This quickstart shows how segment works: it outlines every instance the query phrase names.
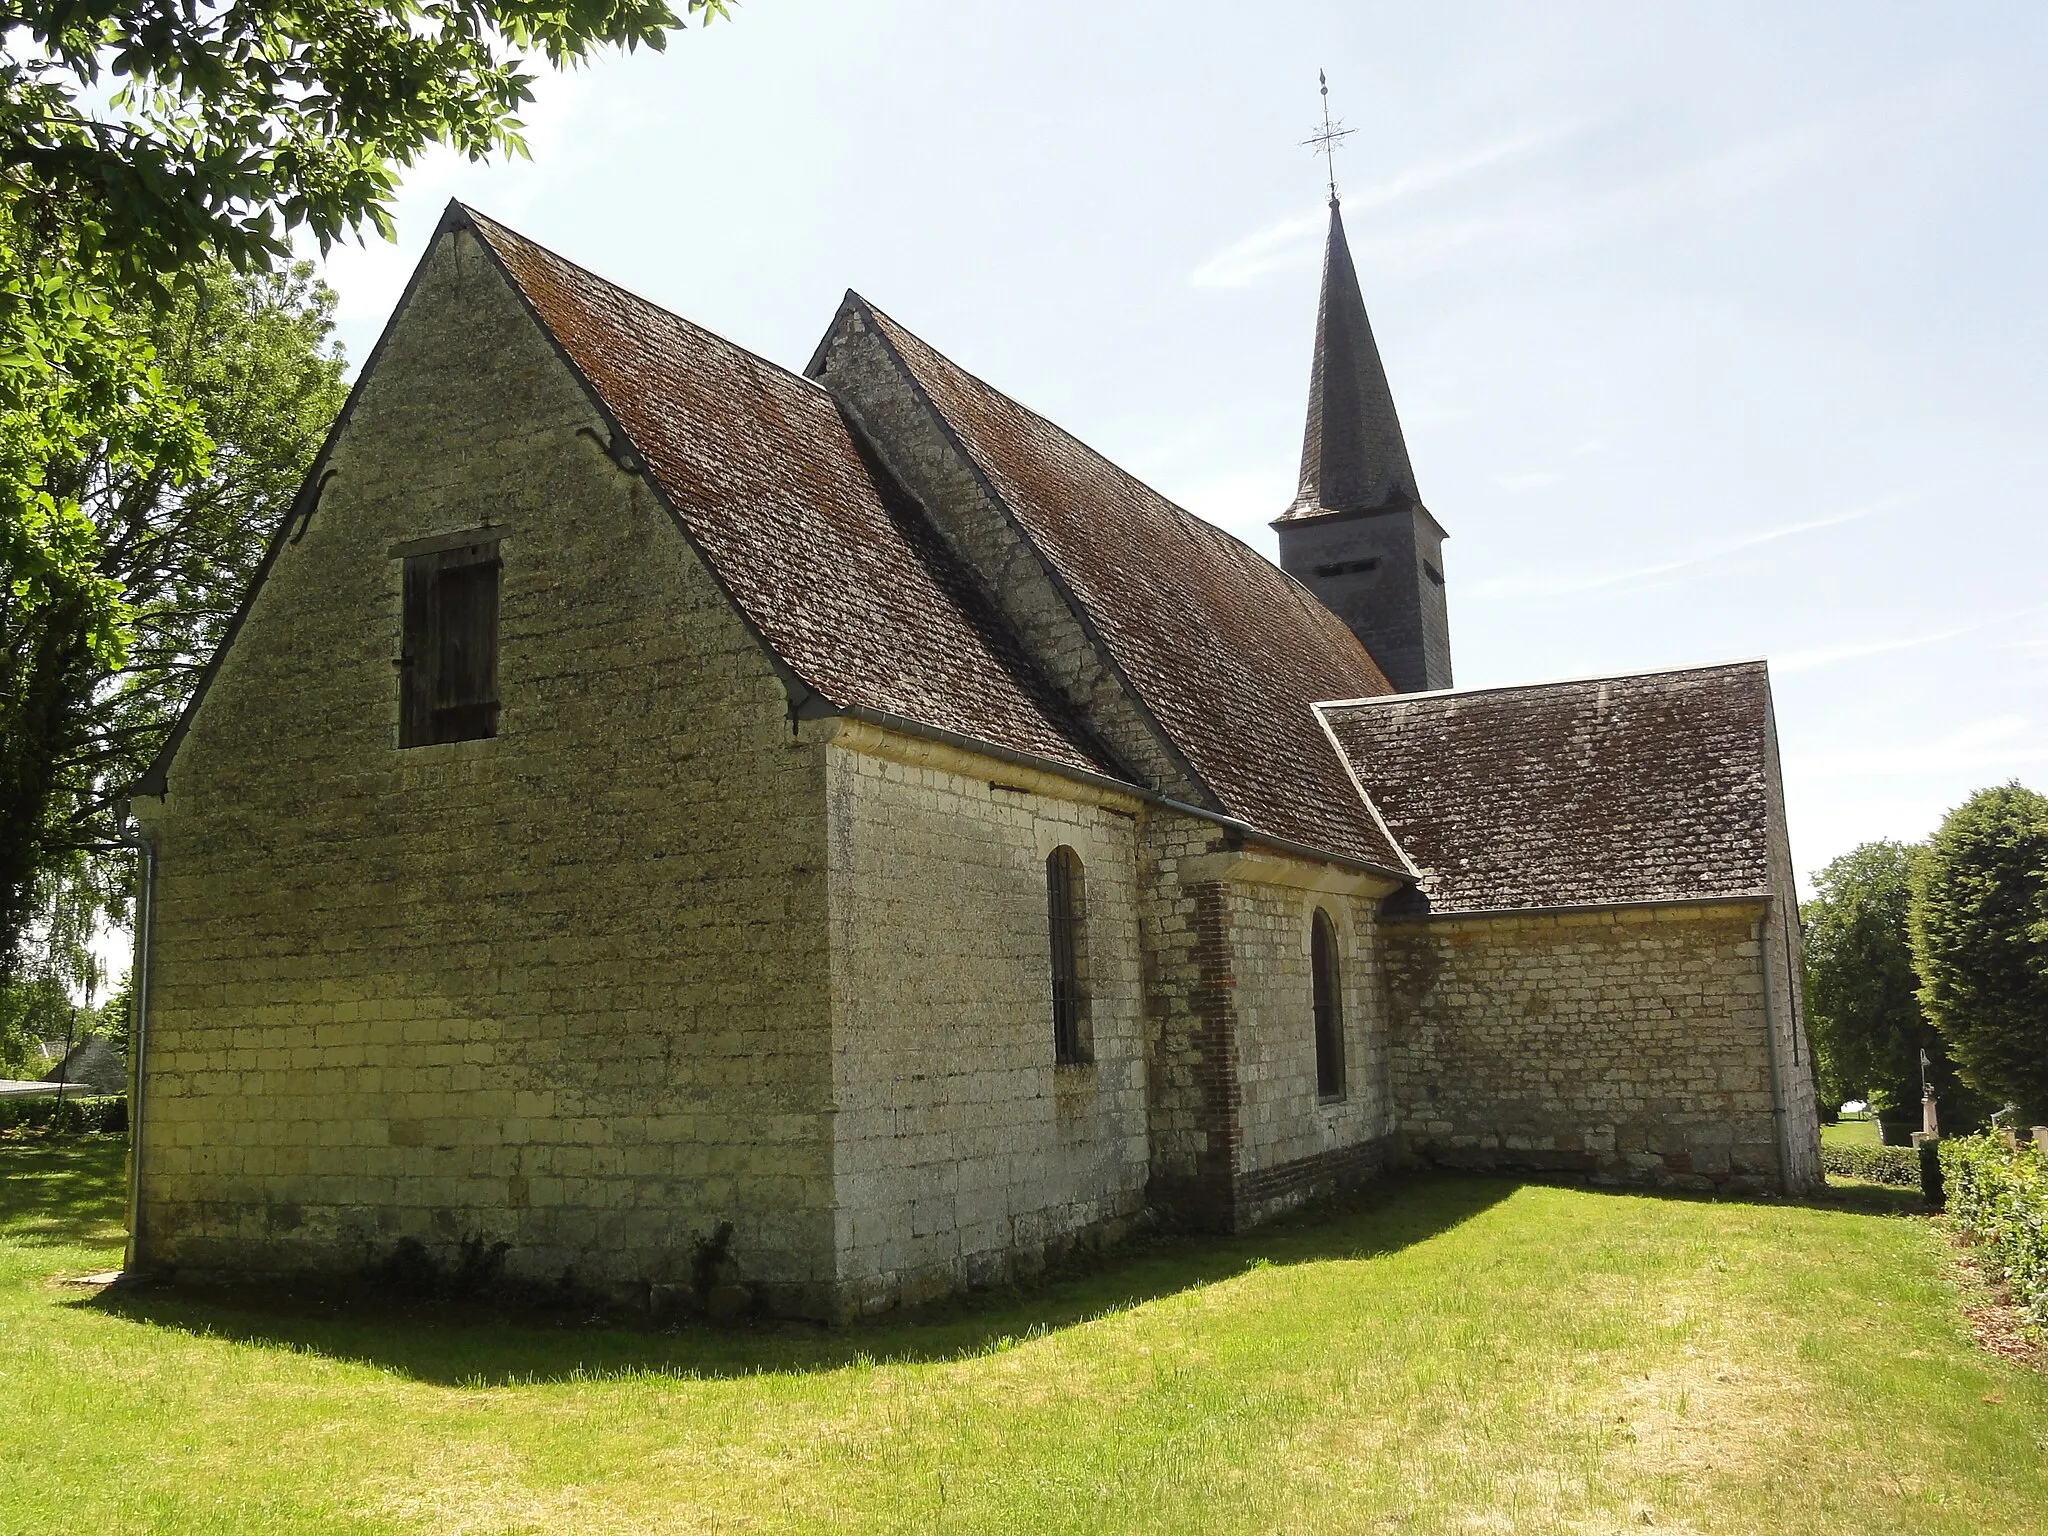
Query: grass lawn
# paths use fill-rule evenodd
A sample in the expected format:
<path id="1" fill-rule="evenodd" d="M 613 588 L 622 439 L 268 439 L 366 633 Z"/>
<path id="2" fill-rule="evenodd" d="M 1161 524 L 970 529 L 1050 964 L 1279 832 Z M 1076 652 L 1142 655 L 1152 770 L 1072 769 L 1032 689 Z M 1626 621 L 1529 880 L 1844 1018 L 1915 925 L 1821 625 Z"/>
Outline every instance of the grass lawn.
<path id="1" fill-rule="evenodd" d="M 1874 1120 L 1854 1120 L 1844 1119 L 1835 1124 L 1821 1126 L 1821 1138 L 1824 1146 L 1881 1146 L 1878 1123 Z"/>
<path id="2" fill-rule="evenodd" d="M 0 1532 L 551 1533 L 784 1531 L 1714 1533 L 2020 1532 L 2048 1530 L 2048 1377 L 1982 1352 L 1969 1337 L 1947 1245 L 1899 1192 L 1854 1189 L 1832 1204 L 1712 1203 L 1478 1179 L 1387 1184 L 1366 1203 L 1217 1244 L 1158 1245 L 1097 1274 L 908 1325 L 660 1334 L 252 1309 L 168 1294 L 97 1295 L 55 1280 L 119 1264 L 119 1148 L 15 1145 L 0 1147 Z"/>

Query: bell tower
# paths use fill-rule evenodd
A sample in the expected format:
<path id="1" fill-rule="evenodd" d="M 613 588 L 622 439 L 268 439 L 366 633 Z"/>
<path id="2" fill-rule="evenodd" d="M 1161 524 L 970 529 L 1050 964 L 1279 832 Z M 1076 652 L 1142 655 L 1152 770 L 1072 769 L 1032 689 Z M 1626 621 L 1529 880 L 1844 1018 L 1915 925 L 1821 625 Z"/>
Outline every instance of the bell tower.
<path id="1" fill-rule="evenodd" d="M 1272 525 L 1278 532 L 1282 567 L 1348 625 L 1401 693 L 1449 688 L 1452 678 L 1442 546 L 1446 533 L 1420 499 L 1392 395 L 1365 309 L 1332 178 L 1330 212 L 1298 491 L 1294 502 Z M 1325 85 L 1325 126 L 1315 142 L 1328 151 L 1343 133 L 1328 122 Z"/>

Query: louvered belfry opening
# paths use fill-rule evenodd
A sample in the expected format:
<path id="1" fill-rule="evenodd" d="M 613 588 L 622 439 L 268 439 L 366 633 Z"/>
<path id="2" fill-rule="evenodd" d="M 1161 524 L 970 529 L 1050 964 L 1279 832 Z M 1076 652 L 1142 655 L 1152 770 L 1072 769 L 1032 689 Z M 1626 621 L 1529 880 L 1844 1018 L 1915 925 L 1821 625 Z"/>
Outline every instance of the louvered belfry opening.
<path id="1" fill-rule="evenodd" d="M 1340 980 L 1335 928 L 1327 913 L 1318 908 L 1312 920 L 1312 985 L 1318 1098 L 1328 1101 L 1344 1097 L 1344 1071 Z"/>
<path id="2" fill-rule="evenodd" d="M 490 537 L 405 556 L 403 576 L 403 644 L 400 662 L 401 686 L 400 747 L 431 745 L 495 736 L 498 722 L 497 654 L 500 562 L 497 540 Z"/>
<path id="3" fill-rule="evenodd" d="M 1086 998 L 1083 985 L 1085 890 L 1081 861 L 1071 848 L 1059 847 L 1050 854 L 1046 863 L 1055 1055 L 1056 1062 L 1063 1065 L 1083 1064 L 1089 1059 Z"/>

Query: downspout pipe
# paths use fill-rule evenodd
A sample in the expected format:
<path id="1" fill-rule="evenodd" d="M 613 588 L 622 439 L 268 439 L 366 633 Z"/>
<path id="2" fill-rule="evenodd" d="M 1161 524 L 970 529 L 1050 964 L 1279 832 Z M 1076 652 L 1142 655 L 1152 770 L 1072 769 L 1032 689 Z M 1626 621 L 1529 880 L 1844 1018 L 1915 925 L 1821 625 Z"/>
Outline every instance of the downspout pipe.
<path id="1" fill-rule="evenodd" d="M 1793 1173 L 1783 1079 L 1778 1046 L 1778 1012 L 1770 951 L 1770 927 L 1776 900 L 1767 900 L 1757 919 L 1754 931 L 1759 953 L 1759 973 L 1762 990 L 1766 1049 L 1771 1096 L 1774 1139 L 1780 1162 L 1780 1185 L 1784 1193 L 1793 1194 Z"/>
<path id="2" fill-rule="evenodd" d="M 134 1021 L 131 1045 L 131 1083 L 129 1101 L 129 1172 L 128 1239 L 123 1270 L 135 1274 L 142 1249 L 142 1191 L 144 1174 L 146 1067 L 149 1022 L 153 919 L 155 904 L 156 852 L 153 838 L 132 816 L 125 800 L 119 807 L 119 841 L 139 854 L 139 876 L 132 965 Z"/>

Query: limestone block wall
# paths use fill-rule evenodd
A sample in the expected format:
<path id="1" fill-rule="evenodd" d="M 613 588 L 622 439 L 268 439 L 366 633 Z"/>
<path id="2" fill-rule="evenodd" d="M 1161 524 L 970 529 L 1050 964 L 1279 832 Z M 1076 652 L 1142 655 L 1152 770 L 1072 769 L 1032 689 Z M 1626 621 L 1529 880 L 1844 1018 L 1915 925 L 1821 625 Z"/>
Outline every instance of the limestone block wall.
<path id="1" fill-rule="evenodd" d="M 1614 908 L 1593 912 L 1515 913 L 1389 920 L 1383 928 L 1392 1018 L 1391 1076 L 1403 1143 L 1409 1154 L 1447 1166 L 1578 1172 L 1604 1180 L 1699 1188 L 1780 1189 L 1785 1179 L 1775 1115 L 1757 925 L 1762 901 L 1721 905 Z"/>
<path id="2" fill-rule="evenodd" d="M 139 808 L 160 844 L 141 1185 L 143 1262 L 252 1271 L 358 1264 L 410 1235 L 447 1258 L 465 1237 L 508 1242 L 511 1272 L 625 1288 L 686 1278 L 694 1239 L 730 1219 L 738 1271 L 791 1309 L 822 1306 L 834 1280 L 823 748 L 790 739 L 784 694 L 768 663 L 662 509 L 579 429 L 602 429 L 574 382 L 469 235 L 444 235 L 360 396 L 311 524 L 281 551 L 173 766 L 165 799 Z M 399 541 L 488 524 L 501 536 L 500 733 L 493 739 L 398 749 Z"/>
<path id="3" fill-rule="evenodd" d="M 1113 1230 L 1142 1207 L 1147 1169 L 1146 1100 L 1139 929 L 1137 800 L 846 722 L 833 722 L 827 776 L 833 1020 L 834 1170 L 841 1308 L 859 1312 L 1029 1270 L 1069 1242 Z M 1055 1064 L 1046 875 L 1046 858 L 1061 845 L 1076 851 L 1083 865 L 1081 970 L 1091 1062 Z"/>

